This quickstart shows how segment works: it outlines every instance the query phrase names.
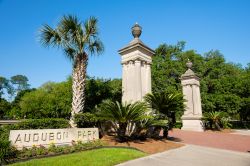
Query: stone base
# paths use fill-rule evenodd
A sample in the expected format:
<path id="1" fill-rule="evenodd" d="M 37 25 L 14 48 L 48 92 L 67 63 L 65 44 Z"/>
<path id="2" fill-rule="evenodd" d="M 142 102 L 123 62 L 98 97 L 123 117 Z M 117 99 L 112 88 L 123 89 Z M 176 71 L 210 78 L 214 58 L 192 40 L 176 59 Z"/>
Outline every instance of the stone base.
<path id="1" fill-rule="evenodd" d="M 204 126 L 201 120 L 199 119 L 201 118 L 193 117 L 194 118 L 190 117 L 182 117 L 182 126 L 181 130 L 194 131 L 203 132 L 204 130 Z"/>

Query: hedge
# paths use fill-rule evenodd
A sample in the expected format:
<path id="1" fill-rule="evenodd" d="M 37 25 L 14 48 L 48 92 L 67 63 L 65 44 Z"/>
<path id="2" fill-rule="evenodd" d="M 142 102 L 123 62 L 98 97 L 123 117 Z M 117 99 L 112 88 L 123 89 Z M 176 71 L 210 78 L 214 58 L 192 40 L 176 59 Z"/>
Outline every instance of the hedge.
<path id="1" fill-rule="evenodd" d="M 75 115 L 74 118 L 75 122 L 77 125 L 77 127 L 81 128 L 96 127 L 98 126 L 98 118 L 96 117 L 97 116 L 91 113 L 87 112 L 85 113 L 80 113 Z"/>

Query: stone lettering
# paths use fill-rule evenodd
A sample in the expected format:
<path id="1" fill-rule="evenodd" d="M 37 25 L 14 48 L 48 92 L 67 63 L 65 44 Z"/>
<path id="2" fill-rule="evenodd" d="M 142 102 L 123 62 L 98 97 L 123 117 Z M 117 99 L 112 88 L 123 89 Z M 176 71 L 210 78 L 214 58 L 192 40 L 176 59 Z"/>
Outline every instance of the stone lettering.
<path id="1" fill-rule="evenodd" d="M 30 148 L 34 145 L 38 146 L 39 145 L 48 146 L 51 142 L 52 140 L 55 145 L 70 145 L 72 144 L 72 140 L 75 141 L 79 141 L 86 142 L 94 140 L 99 138 L 99 133 L 97 128 L 69 128 L 65 129 L 45 129 L 25 130 L 11 130 L 10 133 L 9 140 L 12 142 L 10 143 L 18 148 L 16 149 L 21 149 L 24 147 Z"/>
<path id="2" fill-rule="evenodd" d="M 62 132 L 57 132 L 57 140 L 61 140 L 61 135 L 62 137 L 61 133 Z"/>
<path id="3" fill-rule="evenodd" d="M 42 133 L 41 139 L 42 141 L 46 141 L 47 139 L 47 133 Z"/>
<path id="4" fill-rule="evenodd" d="M 19 133 L 15 141 L 16 144 L 19 140 L 21 143 L 21 137 Z"/>
<path id="5" fill-rule="evenodd" d="M 81 135 L 81 131 L 78 131 L 78 137 L 79 139 Z"/>
<path id="6" fill-rule="evenodd" d="M 31 134 L 25 134 L 24 138 L 24 142 L 30 142 L 30 136 Z M 27 140 L 27 135 L 28 135 L 28 139 Z"/>
<path id="7" fill-rule="evenodd" d="M 54 133 L 49 133 L 49 139 L 50 141 L 54 140 Z"/>
<path id="8" fill-rule="evenodd" d="M 63 139 L 68 138 L 68 132 L 63 132 Z"/>
<path id="9" fill-rule="evenodd" d="M 34 133 L 33 136 L 33 142 L 38 142 L 39 138 L 39 134 L 38 133 Z"/>
<path id="10" fill-rule="evenodd" d="M 83 133 L 82 136 L 83 134 L 83 139 L 86 135 L 85 136 L 85 131 L 81 132 Z"/>
<path id="11" fill-rule="evenodd" d="M 90 140 L 90 136 L 92 135 L 92 132 L 90 131 L 88 131 L 88 140 Z"/>
<path id="12" fill-rule="evenodd" d="M 96 133 L 96 131 L 92 131 L 93 133 L 94 136 Z"/>

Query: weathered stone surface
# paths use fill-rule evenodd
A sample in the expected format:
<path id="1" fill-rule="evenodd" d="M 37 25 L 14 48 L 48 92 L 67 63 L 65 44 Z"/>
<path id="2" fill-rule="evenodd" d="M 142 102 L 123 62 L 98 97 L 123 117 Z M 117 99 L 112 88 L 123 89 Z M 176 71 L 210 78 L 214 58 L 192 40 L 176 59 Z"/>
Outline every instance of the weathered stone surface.
<path id="1" fill-rule="evenodd" d="M 145 45 L 139 38 L 141 34 L 141 28 L 137 23 L 132 29 L 132 33 L 134 37 L 134 39 L 127 46 L 119 50 L 119 54 L 120 54 L 122 58 L 121 62 L 123 66 L 122 79 L 122 102 L 125 103 L 129 103 L 137 101 L 141 101 L 145 95 L 145 94 L 150 93 L 151 93 L 151 69 L 152 57 L 154 53 L 154 51 Z"/>
<path id="2" fill-rule="evenodd" d="M 69 129 L 45 129 L 25 130 L 11 130 L 10 132 L 9 141 L 10 139 L 12 145 L 16 146 L 19 150 L 20 149 L 24 147 L 31 147 L 34 145 L 40 145 L 47 146 L 52 143 L 56 145 L 68 145 L 72 143 L 72 141 L 80 141 L 85 142 L 94 140 L 99 139 L 99 135 L 98 128 L 71 128 Z"/>
<path id="3" fill-rule="evenodd" d="M 191 71 L 192 63 L 188 61 L 187 65 L 188 69 L 181 77 L 181 82 L 183 94 L 185 100 L 185 109 L 184 114 L 181 119 L 182 119 L 182 126 L 183 124 L 182 130 L 200 131 L 204 131 L 204 129 L 202 121 L 201 122 L 202 114 L 201 100 L 200 93 L 200 87 L 199 76 L 198 78 L 192 70 Z"/>

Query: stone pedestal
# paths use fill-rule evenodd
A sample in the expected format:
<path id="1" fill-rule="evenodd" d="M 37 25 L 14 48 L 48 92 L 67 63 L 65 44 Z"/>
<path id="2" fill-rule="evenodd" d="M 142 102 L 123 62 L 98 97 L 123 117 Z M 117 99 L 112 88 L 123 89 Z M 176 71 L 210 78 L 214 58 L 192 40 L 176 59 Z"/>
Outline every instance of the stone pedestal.
<path id="1" fill-rule="evenodd" d="M 182 119 L 182 121 L 183 127 L 180 129 L 184 130 L 199 131 L 204 131 L 204 127 L 202 121 L 201 122 L 202 114 L 201 100 L 200 93 L 200 84 L 199 79 L 191 69 L 193 63 L 189 62 L 187 64 L 188 69 L 181 77 L 181 82 L 183 93 L 184 99 L 186 100 L 185 103 L 185 109 L 184 114 L 181 119 Z"/>
<path id="2" fill-rule="evenodd" d="M 129 45 L 119 50 L 119 54 L 121 55 L 122 59 L 121 61 L 122 65 L 122 102 L 125 103 L 129 103 L 139 101 L 141 101 L 145 95 L 145 94 L 150 93 L 151 93 L 151 68 L 152 58 L 151 58 L 154 53 L 154 51 L 145 45 L 139 38 L 141 34 L 141 27 L 137 24 L 135 24 L 132 28 L 132 33 L 134 37 L 134 38 L 129 44 Z"/>

